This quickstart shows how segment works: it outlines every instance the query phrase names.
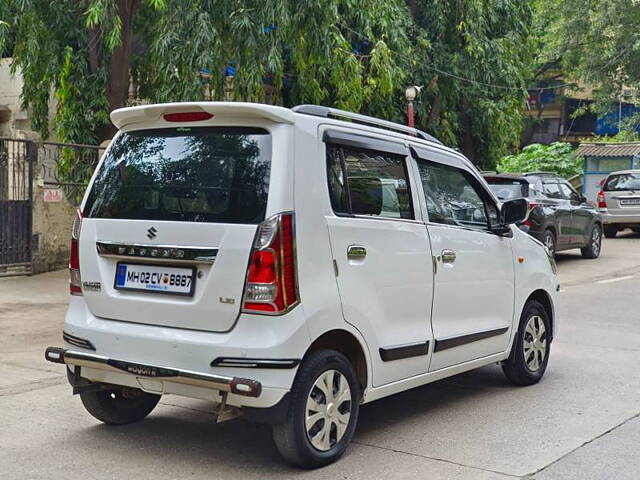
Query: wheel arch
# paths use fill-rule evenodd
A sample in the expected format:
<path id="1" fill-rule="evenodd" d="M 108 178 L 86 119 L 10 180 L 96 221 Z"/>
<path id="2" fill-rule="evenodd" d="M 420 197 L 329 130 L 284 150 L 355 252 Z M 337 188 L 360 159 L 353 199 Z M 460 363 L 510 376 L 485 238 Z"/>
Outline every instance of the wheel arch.
<path id="1" fill-rule="evenodd" d="M 555 238 L 556 244 L 557 242 L 558 232 L 555 223 L 550 222 L 545 225 L 542 231 L 550 230 L 553 234 Z"/>
<path id="2" fill-rule="evenodd" d="M 555 314 L 552 300 L 550 295 L 543 289 L 538 289 L 531 293 L 527 299 L 524 304 L 525 305 L 530 301 L 534 300 L 538 302 L 543 305 L 548 316 L 551 328 L 551 336 L 550 340 L 552 342 L 555 331 Z"/>
<path id="3" fill-rule="evenodd" d="M 368 386 L 368 367 L 366 354 L 363 346 L 356 336 L 346 330 L 340 329 L 335 329 L 324 333 L 314 340 L 305 353 L 303 360 L 309 355 L 316 351 L 326 349 L 338 351 L 344 355 L 353 365 L 362 395 Z"/>

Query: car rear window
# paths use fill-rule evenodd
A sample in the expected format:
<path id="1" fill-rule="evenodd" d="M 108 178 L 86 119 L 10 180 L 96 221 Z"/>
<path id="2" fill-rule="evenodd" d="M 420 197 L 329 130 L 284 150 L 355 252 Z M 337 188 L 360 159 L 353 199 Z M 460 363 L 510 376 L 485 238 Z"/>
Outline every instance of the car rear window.
<path id="1" fill-rule="evenodd" d="M 134 131 L 120 134 L 110 148 L 90 192 L 83 212 L 85 217 L 96 218 L 161 220 L 197 222 L 258 224 L 265 219 L 271 161 L 271 135 L 265 129 L 241 127 L 191 127 Z"/>
<path id="2" fill-rule="evenodd" d="M 494 194 L 501 200 L 509 200 L 509 199 L 525 197 L 529 196 L 529 187 L 528 182 L 511 179 L 501 178 L 486 178 L 486 180 Z"/>
<path id="3" fill-rule="evenodd" d="M 640 173 L 627 173 L 614 175 L 609 176 L 604 186 L 604 191 L 617 191 L 640 190 Z"/>

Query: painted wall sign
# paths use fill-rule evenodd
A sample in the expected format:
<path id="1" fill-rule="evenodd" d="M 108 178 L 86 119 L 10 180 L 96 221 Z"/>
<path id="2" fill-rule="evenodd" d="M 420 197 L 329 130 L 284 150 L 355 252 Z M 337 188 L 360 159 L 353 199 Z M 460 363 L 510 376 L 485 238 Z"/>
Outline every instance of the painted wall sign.
<path id="1" fill-rule="evenodd" d="M 63 199 L 63 193 L 61 189 L 45 189 L 44 192 L 44 202 L 50 203 L 54 203 L 61 202 Z"/>

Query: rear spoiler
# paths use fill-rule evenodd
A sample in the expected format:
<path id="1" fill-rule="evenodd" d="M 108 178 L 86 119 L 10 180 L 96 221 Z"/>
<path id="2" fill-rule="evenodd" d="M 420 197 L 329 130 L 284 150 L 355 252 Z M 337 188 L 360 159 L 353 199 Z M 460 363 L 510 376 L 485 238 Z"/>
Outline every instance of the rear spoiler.
<path id="1" fill-rule="evenodd" d="M 171 113 L 194 112 L 206 112 L 215 116 L 234 117 L 250 117 L 266 119 L 278 123 L 285 123 L 290 124 L 294 123 L 294 114 L 291 110 L 281 107 L 254 103 L 234 102 L 183 102 L 179 103 L 166 103 L 123 108 L 115 110 L 110 114 L 111 121 L 119 129 L 132 124 L 158 121 L 164 114 Z"/>

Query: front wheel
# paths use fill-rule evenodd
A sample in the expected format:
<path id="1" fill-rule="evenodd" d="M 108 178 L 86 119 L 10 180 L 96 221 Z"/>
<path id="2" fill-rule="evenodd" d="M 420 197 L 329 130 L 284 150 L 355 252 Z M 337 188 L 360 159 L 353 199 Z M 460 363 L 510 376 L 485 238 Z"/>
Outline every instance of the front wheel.
<path id="1" fill-rule="evenodd" d="M 554 232 L 548 229 L 543 232 L 542 242 L 552 255 L 555 255 L 556 251 L 556 238 Z"/>
<path id="2" fill-rule="evenodd" d="M 104 390 L 84 392 L 80 394 L 81 400 L 86 410 L 97 419 L 109 425 L 120 425 L 135 422 L 143 419 L 153 410 L 161 398 L 160 395 L 153 395 L 136 388 L 120 387 L 114 385 L 108 387 Z"/>
<path id="3" fill-rule="evenodd" d="M 542 304 L 534 300 L 530 300 L 525 304 L 509 358 L 502 365 L 503 371 L 509 380 L 516 385 L 525 386 L 534 384 L 540 381 L 546 369 L 550 352 L 550 320 L 546 311 Z"/>
<path id="4" fill-rule="evenodd" d="M 291 401 L 285 423 L 273 426 L 273 438 L 279 451 L 286 461 L 296 466 L 304 468 L 316 468 L 334 462 L 344 453 L 354 434 L 359 411 L 360 393 L 354 370 L 347 358 L 338 352 L 330 350 L 323 350 L 312 353 L 301 365 L 293 385 L 290 396 Z"/>
<path id="5" fill-rule="evenodd" d="M 592 228 L 589 241 L 585 247 L 581 248 L 581 255 L 585 258 L 591 259 L 598 258 L 600 254 L 602 245 L 602 231 L 600 225 L 596 224 Z"/>

